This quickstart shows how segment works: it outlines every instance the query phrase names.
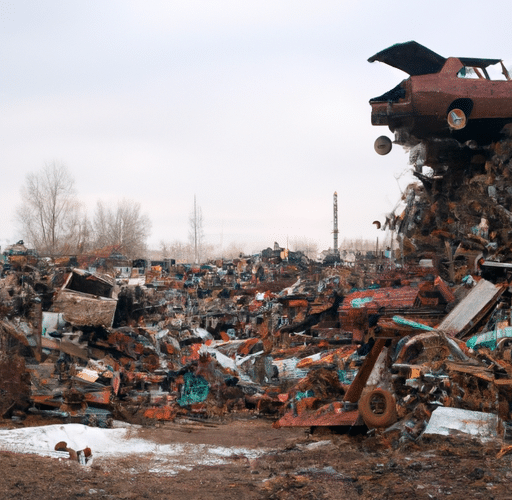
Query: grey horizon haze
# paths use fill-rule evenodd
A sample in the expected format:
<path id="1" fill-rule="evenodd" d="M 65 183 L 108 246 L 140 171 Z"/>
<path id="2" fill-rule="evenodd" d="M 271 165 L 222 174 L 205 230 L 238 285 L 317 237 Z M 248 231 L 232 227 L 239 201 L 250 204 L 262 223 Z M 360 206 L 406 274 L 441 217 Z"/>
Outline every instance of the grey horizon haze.
<path id="1" fill-rule="evenodd" d="M 142 1 L 0 1 L 0 82 L 2 179 L 0 185 L 3 212 L 0 224 L 1 248 L 20 239 L 14 224 L 14 213 L 26 175 L 54 161 L 65 164 L 73 176 L 78 198 L 84 202 L 91 218 L 98 199 L 110 204 L 125 198 L 138 202 L 153 224 L 148 247 L 157 249 L 160 241 L 187 240 L 194 194 L 203 213 L 205 241 L 211 245 L 245 243 L 247 252 L 304 237 L 316 241 L 321 250 L 333 245 L 333 192 L 338 191 L 339 240 L 384 237 L 371 223 L 393 208 L 407 184 L 413 180 L 405 151 L 397 146 L 384 158 L 374 153 L 373 142 L 380 135 L 393 136 L 386 127 L 371 127 L 369 99 L 391 89 L 408 75 L 383 64 L 367 62 L 368 57 L 395 43 L 415 40 L 444 56 L 502 58 L 510 69 L 510 2 L 410 2 L 267 0 L 241 2 L 232 0 Z"/>

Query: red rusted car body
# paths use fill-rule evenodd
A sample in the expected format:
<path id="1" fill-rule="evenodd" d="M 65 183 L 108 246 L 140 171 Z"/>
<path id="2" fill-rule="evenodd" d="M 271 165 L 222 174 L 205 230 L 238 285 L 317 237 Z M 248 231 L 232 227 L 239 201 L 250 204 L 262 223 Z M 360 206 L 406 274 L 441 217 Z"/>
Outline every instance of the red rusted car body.
<path id="1" fill-rule="evenodd" d="M 497 138 L 505 125 L 512 122 L 512 83 L 505 67 L 500 59 L 485 59 L 457 57 L 445 58 L 414 41 L 394 45 L 368 58 L 369 62 L 380 61 L 407 73 L 411 76 L 383 95 L 370 99 L 370 104 L 372 108 L 371 121 L 373 125 L 387 125 L 391 131 L 396 133 L 395 142 L 403 145 L 411 136 L 419 140 L 435 137 L 451 137 L 460 141 L 475 140 L 480 144 L 488 143 Z M 492 73 L 502 79 L 490 79 L 488 68 L 494 65 L 498 65 Z"/>

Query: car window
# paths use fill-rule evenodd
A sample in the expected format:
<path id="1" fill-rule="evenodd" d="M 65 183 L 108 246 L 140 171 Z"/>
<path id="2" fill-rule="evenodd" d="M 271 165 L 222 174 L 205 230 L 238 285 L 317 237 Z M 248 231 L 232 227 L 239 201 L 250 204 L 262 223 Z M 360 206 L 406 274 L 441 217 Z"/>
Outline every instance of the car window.
<path id="1" fill-rule="evenodd" d="M 485 78 L 482 72 L 479 68 L 475 68 L 467 66 L 464 66 L 458 71 L 457 76 L 459 78 L 467 78 L 474 79 Z"/>
<path id="2" fill-rule="evenodd" d="M 484 69 L 478 67 L 464 66 L 458 71 L 457 76 L 458 78 L 473 79 L 479 79 L 502 80 L 507 80 L 506 75 L 504 75 L 502 67 L 500 64 L 493 64 Z"/>
<path id="3" fill-rule="evenodd" d="M 487 69 L 489 76 L 491 80 L 507 80 L 507 78 L 502 69 L 506 67 L 507 66 L 499 64 L 493 64 L 495 65 L 490 65 Z M 506 68 L 504 72 L 507 72 Z"/>

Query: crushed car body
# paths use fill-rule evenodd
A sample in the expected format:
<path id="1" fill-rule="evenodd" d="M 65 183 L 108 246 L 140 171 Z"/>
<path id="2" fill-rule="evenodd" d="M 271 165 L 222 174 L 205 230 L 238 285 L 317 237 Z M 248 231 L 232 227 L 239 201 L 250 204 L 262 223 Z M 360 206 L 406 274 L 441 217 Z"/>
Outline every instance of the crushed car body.
<path id="1" fill-rule="evenodd" d="M 481 144 L 487 144 L 498 137 L 504 126 L 512 121 L 512 85 L 508 72 L 500 59 L 489 59 L 458 57 L 445 58 L 414 41 L 410 41 L 392 46 L 370 57 L 369 62 L 380 61 L 411 75 L 391 90 L 377 97 L 370 99 L 372 125 L 386 125 L 395 135 L 395 142 L 402 145 L 415 140 L 438 138 L 453 138 L 462 143 L 468 140 L 476 140 Z M 491 79 L 488 67 L 498 65 L 501 71 L 502 79 Z"/>

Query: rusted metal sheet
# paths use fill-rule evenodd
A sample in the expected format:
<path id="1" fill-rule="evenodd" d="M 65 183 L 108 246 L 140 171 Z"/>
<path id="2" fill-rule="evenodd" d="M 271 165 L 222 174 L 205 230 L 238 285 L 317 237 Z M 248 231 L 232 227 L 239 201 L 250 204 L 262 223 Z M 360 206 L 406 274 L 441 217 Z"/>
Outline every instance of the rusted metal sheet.
<path id="1" fill-rule="evenodd" d="M 315 366 L 319 366 L 324 365 L 331 364 L 335 363 L 337 359 L 343 359 L 347 358 L 354 353 L 357 349 L 357 345 L 348 345 L 332 351 L 327 351 L 323 352 L 304 358 L 297 364 L 297 368 L 302 369 L 309 369 Z"/>
<path id="2" fill-rule="evenodd" d="M 311 304 L 309 311 L 309 314 L 320 314 L 328 310 L 329 309 L 333 306 L 332 301 L 327 301 L 326 299 L 325 303 L 317 303 Z"/>
<path id="3" fill-rule="evenodd" d="M 402 308 L 413 307 L 418 294 L 418 289 L 410 286 L 404 286 L 400 288 L 387 287 L 376 289 L 370 289 L 351 293 L 346 296 L 340 309 L 345 310 L 353 308 L 359 308 L 364 307 L 377 309 L 381 307 L 392 308 Z"/>
<path id="4" fill-rule="evenodd" d="M 111 387 L 105 387 L 102 391 L 98 391 L 90 392 L 85 393 L 85 401 L 89 403 L 98 404 L 108 405 L 110 403 L 111 393 L 112 395 Z"/>
<path id="5" fill-rule="evenodd" d="M 446 283 L 438 276 L 434 281 L 436 288 L 443 297 L 447 303 L 452 303 L 456 300 L 454 295 Z"/>
<path id="6" fill-rule="evenodd" d="M 303 427 L 330 426 L 349 426 L 364 425 L 357 409 L 345 410 L 346 406 L 338 401 L 324 406 L 315 411 L 305 411 L 301 413 L 288 412 L 279 420 L 275 423 L 274 427 L 292 427 L 296 426 Z"/>
<path id="7" fill-rule="evenodd" d="M 59 349 L 63 352 L 72 356 L 74 356 L 87 361 L 89 358 L 88 353 L 88 349 L 80 346 L 68 340 L 64 339 L 59 343 Z"/>
<path id="8" fill-rule="evenodd" d="M 243 342 L 243 343 L 238 349 L 238 354 L 243 355 L 241 356 L 246 356 L 248 355 L 255 350 L 255 346 L 259 343 L 261 344 L 261 339 L 257 338 L 250 338 Z M 258 350 L 262 349 L 262 345 L 260 345 Z"/>
<path id="9" fill-rule="evenodd" d="M 472 375 L 488 382 L 494 382 L 494 375 L 491 370 L 489 370 L 481 366 L 474 366 L 462 363 L 458 363 L 451 361 L 446 361 L 445 365 L 448 372 L 458 372 Z"/>
<path id="10" fill-rule="evenodd" d="M 444 307 L 447 303 L 451 303 L 455 301 L 455 297 L 444 281 L 439 276 L 433 281 L 427 281 L 421 282 L 418 286 L 419 290 L 418 295 L 418 301 L 422 306 L 435 308 L 439 306 L 444 309 Z"/>
<path id="11" fill-rule="evenodd" d="M 43 404 L 48 406 L 59 407 L 61 406 L 62 402 L 62 400 L 58 399 L 54 399 L 53 395 L 49 394 L 44 395 L 42 394 L 32 394 L 31 399 L 34 404 Z"/>
<path id="12" fill-rule="evenodd" d="M 136 335 L 131 332 L 126 332 L 115 330 L 110 332 L 107 339 L 107 346 L 114 347 L 119 351 L 135 359 L 136 359 L 145 352 L 145 347 L 143 343 L 138 341 Z"/>
<path id="13" fill-rule="evenodd" d="M 144 412 L 144 417 L 150 419 L 163 420 L 172 421 L 176 418 L 177 412 L 176 408 L 172 406 L 165 406 L 161 407 L 153 407 L 147 408 Z"/>
<path id="14" fill-rule="evenodd" d="M 340 309 L 339 315 L 340 325 L 343 330 L 355 333 L 356 332 L 365 332 L 368 328 L 368 313 L 367 308 L 350 308 L 348 309 Z"/>
<path id="15" fill-rule="evenodd" d="M 304 299 L 293 299 L 289 301 L 288 302 L 287 306 L 291 308 L 297 308 L 301 307 L 305 308 L 308 307 L 308 301 Z"/>
<path id="16" fill-rule="evenodd" d="M 495 285 L 488 281 L 481 279 L 471 291 L 448 315 L 438 326 L 437 329 L 446 333 L 449 335 L 461 338 L 470 333 L 472 329 L 492 307 L 498 300 L 505 290 L 505 287 Z"/>
<path id="17" fill-rule="evenodd" d="M 60 346 L 60 340 L 49 337 L 42 337 L 41 340 L 41 344 L 42 348 L 56 350 L 58 350 Z"/>

